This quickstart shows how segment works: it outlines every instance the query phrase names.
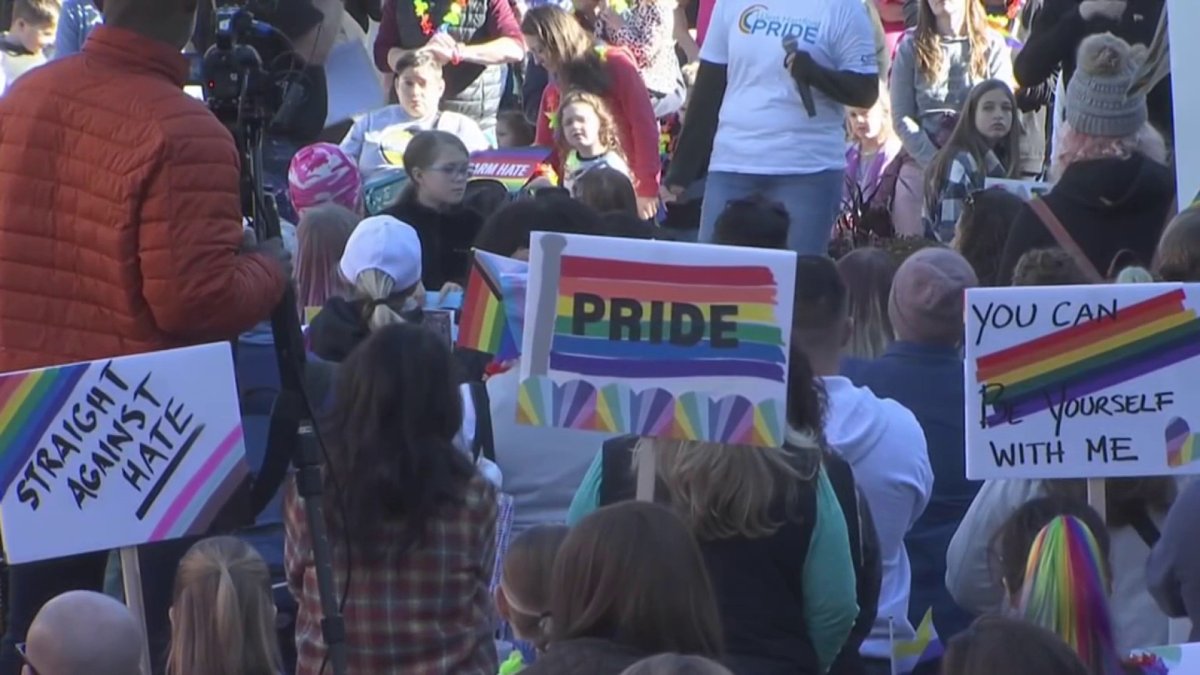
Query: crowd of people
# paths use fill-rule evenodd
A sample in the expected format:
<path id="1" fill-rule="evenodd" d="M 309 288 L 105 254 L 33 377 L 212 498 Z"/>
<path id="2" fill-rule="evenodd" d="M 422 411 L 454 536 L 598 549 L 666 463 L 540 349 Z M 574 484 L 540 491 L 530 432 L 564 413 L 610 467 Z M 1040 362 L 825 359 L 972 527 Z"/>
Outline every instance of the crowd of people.
<path id="1" fill-rule="evenodd" d="M 11 26 L 0 48 L 0 373 L 231 339 L 243 394 L 257 377 L 280 386 L 265 321 L 293 283 L 309 367 L 306 393 L 320 426 L 326 511 L 349 673 L 649 675 L 895 674 L 897 644 L 915 640 L 927 615 L 945 652 L 904 669 L 947 675 L 1122 675 L 1142 672 L 1130 651 L 1170 643 L 1170 618 L 1191 617 L 1200 641 L 1200 485 L 1170 478 L 1108 479 L 1106 514 L 1090 508 L 1084 480 L 968 480 L 965 473 L 963 295 L 973 287 L 1200 281 L 1200 211 L 1175 190 L 1171 81 L 1146 79 L 1163 0 L 393 0 L 353 2 L 294 0 L 309 16 L 294 42 L 330 48 L 326 26 L 346 23 L 337 41 L 366 39 L 392 101 L 286 153 L 285 238 L 260 241 L 243 224 L 238 151 L 228 129 L 183 89 L 196 36 L 196 0 L 12 0 Z M 519 425 L 519 362 L 454 347 L 436 317 L 460 309 L 474 250 L 527 261 L 533 231 L 796 251 L 785 445 L 773 449 Z M 8 566 L 0 675 L 128 675 L 149 655 L 153 672 L 174 675 L 319 675 L 332 669 L 311 527 L 297 481 L 289 477 L 254 529 L 140 547 L 145 626 L 104 585 L 117 560 L 105 552 Z M 520 190 L 471 177 L 475 152 L 528 146 L 545 148 L 546 165 Z M 636 460 L 648 452 L 656 457 L 652 500 L 636 500 Z M 994 178 L 1037 185 L 1033 199 L 989 183 Z M 271 407 L 241 401 L 248 431 Z"/>

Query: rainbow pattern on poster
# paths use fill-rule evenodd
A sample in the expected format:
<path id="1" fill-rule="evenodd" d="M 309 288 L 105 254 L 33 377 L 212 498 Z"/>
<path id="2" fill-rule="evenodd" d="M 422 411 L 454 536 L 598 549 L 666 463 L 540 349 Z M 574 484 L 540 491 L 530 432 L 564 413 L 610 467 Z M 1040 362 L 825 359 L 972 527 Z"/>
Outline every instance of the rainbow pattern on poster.
<path id="1" fill-rule="evenodd" d="M 621 382 L 598 387 L 584 380 L 573 380 L 559 384 L 542 375 L 523 380 L 519 392 L 517 414 L 520 424 L 597 431 L 614 434 L 629 434 L 769 447 L 782 446 L 785 415 L 783 401 L 770 399 L 755 403 L 737 395 L 719 397 L 690 392 L 678 396 L 659 388 L 636 391 Z"/>
<path id="2" fill-rule="evenodd" d="M 227 434 L 203 465 L 191 476 L 152 531 L 149 542 L 202 534 L 207 531 L 218 513 L 228 502 L 236 490 L 249 474 L 247 463 L 243 461 L 244 453 L 243 429 L 239 424 Z"/>
<path id="3" fill-rule="evenodd" d="M 1182 418 L 1176 417 L 1171 419 L 1165 431 L 1168 466 L 1172 468 L 1177 468 L 1193 462 L 1197 459 L 1196 454 L 1197 435 L 1191 431 L 1189 423 Z"/>
<path id="4" fill-rule="evenodd" d="M 1176 289 L 1120 309 L 1113 315 L 1101 315 L 1088 321 L 976 359 L 976 382 L 995 388 L 984 399 L 993 406 L 993 414 L 986 419 L 989 427 L 1016 421 L 1049 408 L 1053 400 L 1082 397 L 1169 367 L 1200 355 L 1200 322 L 1195 311 L 1184 307 L 1186 296 L 1183 289 Z"/>
<path id="5" fill-rule="evenodd" d="M 476 249 L 459 322 L 459 330 L 456 344 L 461 347 L 495 355 L 501 362 L 515 359 L 520 353 L 520 344 L 523 327 L 524 295 L 528 274 L 528 264 L 481 251 Z"/>
<path id="6" fill-rule="evenodd" d="M 580 375 L 632 379 L 704 377 L 746 377 L 784 383 L 786 359 L 783 336 L 776 317 L 777 283 L 770 268 L 763 266 L 694 266 L 625 261 L 564 255 L 561 261 L 556 320 L 549 365 L 552 370 Z M 714 346 L 707 335 L 696 344 L 674 344 L 664 336 L 667 315 L 675 303 L 686 303 L 698 308 L 707 323 L 711 317 L 713 305 L 732 305 L 737 309 L 730 319 L 736 321 L 735 346 Z M 649 337 L 643 340 L 611 339 L 610 320 L 590 321 L 581 327 L 575 326 L 575 298 L 582 293 L 602 298 L 607 305 L 612 299 L 637 299 L 641 306 L 640 334 Z M 657 311 L 659 320 L 648 320 Z"/>
<path id="7" fill-rule="evenodd" d="M 41 439 L 89 368 L 88 363 L 41 370 L 0 375 L 0 494 L 6 492 Z"/>
<path id="8" fill-rule="evenodd" d="M 500 182 L 511 192 L 515 193 L 524 188 L 551 156 L 552 150 L 547 147 L 530 147 L 493 149 L 476 152 L 471 155 L 472 176 L 471 180 L 494 180 Z"/>

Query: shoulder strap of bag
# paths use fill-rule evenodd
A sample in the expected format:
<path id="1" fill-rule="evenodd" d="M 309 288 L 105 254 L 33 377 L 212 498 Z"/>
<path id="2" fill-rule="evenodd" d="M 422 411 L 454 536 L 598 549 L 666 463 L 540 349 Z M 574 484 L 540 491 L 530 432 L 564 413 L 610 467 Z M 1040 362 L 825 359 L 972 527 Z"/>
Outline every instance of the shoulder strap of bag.
<path id="1" fill-rule="evenodd" d="M 485 383 L 473 381 L 467 383 L 475 413 L 475 431 L 472 443 L 472 455 L 477 460 L 481 457 L 495 462 L 494 442 L 492 421 L 490 411 L 490 400 Z"/>
<path id="2" fill-rule="evenodd" d="M 1039 197 L 1034 197 L 1028 202 L 1032 210 L 1042 222 L 1058 244 L 1076 263 L 1091 283 L 1104 283 L 1104 278 L 1067 231 L 1064 225 L 1043 200 Z"/>
<path id="3" fill-rule="evenodd" d="M 1151 549 L 1155 546 L 1161 537 L 1161 532 L 1150 517 L 1145 507 L 1136 510 L 1130 517 L 1130 524 L 1146 544 Z"/>

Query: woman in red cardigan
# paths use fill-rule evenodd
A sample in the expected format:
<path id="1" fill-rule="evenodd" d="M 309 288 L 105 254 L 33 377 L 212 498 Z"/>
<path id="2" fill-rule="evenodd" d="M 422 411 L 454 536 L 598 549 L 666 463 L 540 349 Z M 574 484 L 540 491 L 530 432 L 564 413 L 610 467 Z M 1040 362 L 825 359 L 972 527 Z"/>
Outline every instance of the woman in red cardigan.
<path id="1" fill-rule="evenodd" d="M 603 97 L 613 114 L 620 132 L 622 147 L 633 175 L 640 216 L 645 219 L 652 218 L 657 211 L 660 167 L 659 130 L 648 92 L 633 58 L 621 48 L 596 48 L 591 37 L 572 15 L 552 4 L 530 9 L 521 24 L 528 49 L 550 74 L 550 81 L 543 93 L 537 123 L 535 145 L 554 147 L 551 122 L 557 110 L 561 90 L 580 89 Z M 556 153 L 551 162 L 562 176 L 562 160 Z"/>

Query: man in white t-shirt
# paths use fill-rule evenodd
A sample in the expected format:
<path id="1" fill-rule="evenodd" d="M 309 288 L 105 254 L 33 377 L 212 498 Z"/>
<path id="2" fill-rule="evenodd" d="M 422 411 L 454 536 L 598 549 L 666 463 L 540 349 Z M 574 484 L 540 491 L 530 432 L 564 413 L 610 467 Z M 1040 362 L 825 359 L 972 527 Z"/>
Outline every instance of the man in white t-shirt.
<path id="1" fill-rule="evenodd" d="M 463 142 L 469 152 L 489 149 L 490 143 L 476 122 L 463 114 L 440 110 L 438 105 L 445 88 L 442 70 L 430 54 L 417 50 L 405 54 L 397 63 L 396 92 L 400 104 L 387 106 L 356 118 L 350 131 L 340 144 L 343 151 L 357 162 L 364 178 L 379 168 L 390 166 L 402 167 L 404 151 L 410 139 L 419 132 L 436 129 L 454 134 Z"/>
<path id="2" fill-rule="evenodd" d="M 868 12 L 859 0 L 717 0 L 710 28 L 701 51 L 701 62 L 686 122 L 665 183 L 668 201 L 709 166 L 701 220 L 700 241 L 711 241 L 716 218 L 730 200 L 758 194 L 783 204 L 790 214 L 789 248 L 803 254 L 826 254 L 830 232 L 840 206 L 845 159 L 844 106 L 871 107 L 879 94 L 875 36 Z M 711 144 L 711 159 L 703 156 Z"/>

